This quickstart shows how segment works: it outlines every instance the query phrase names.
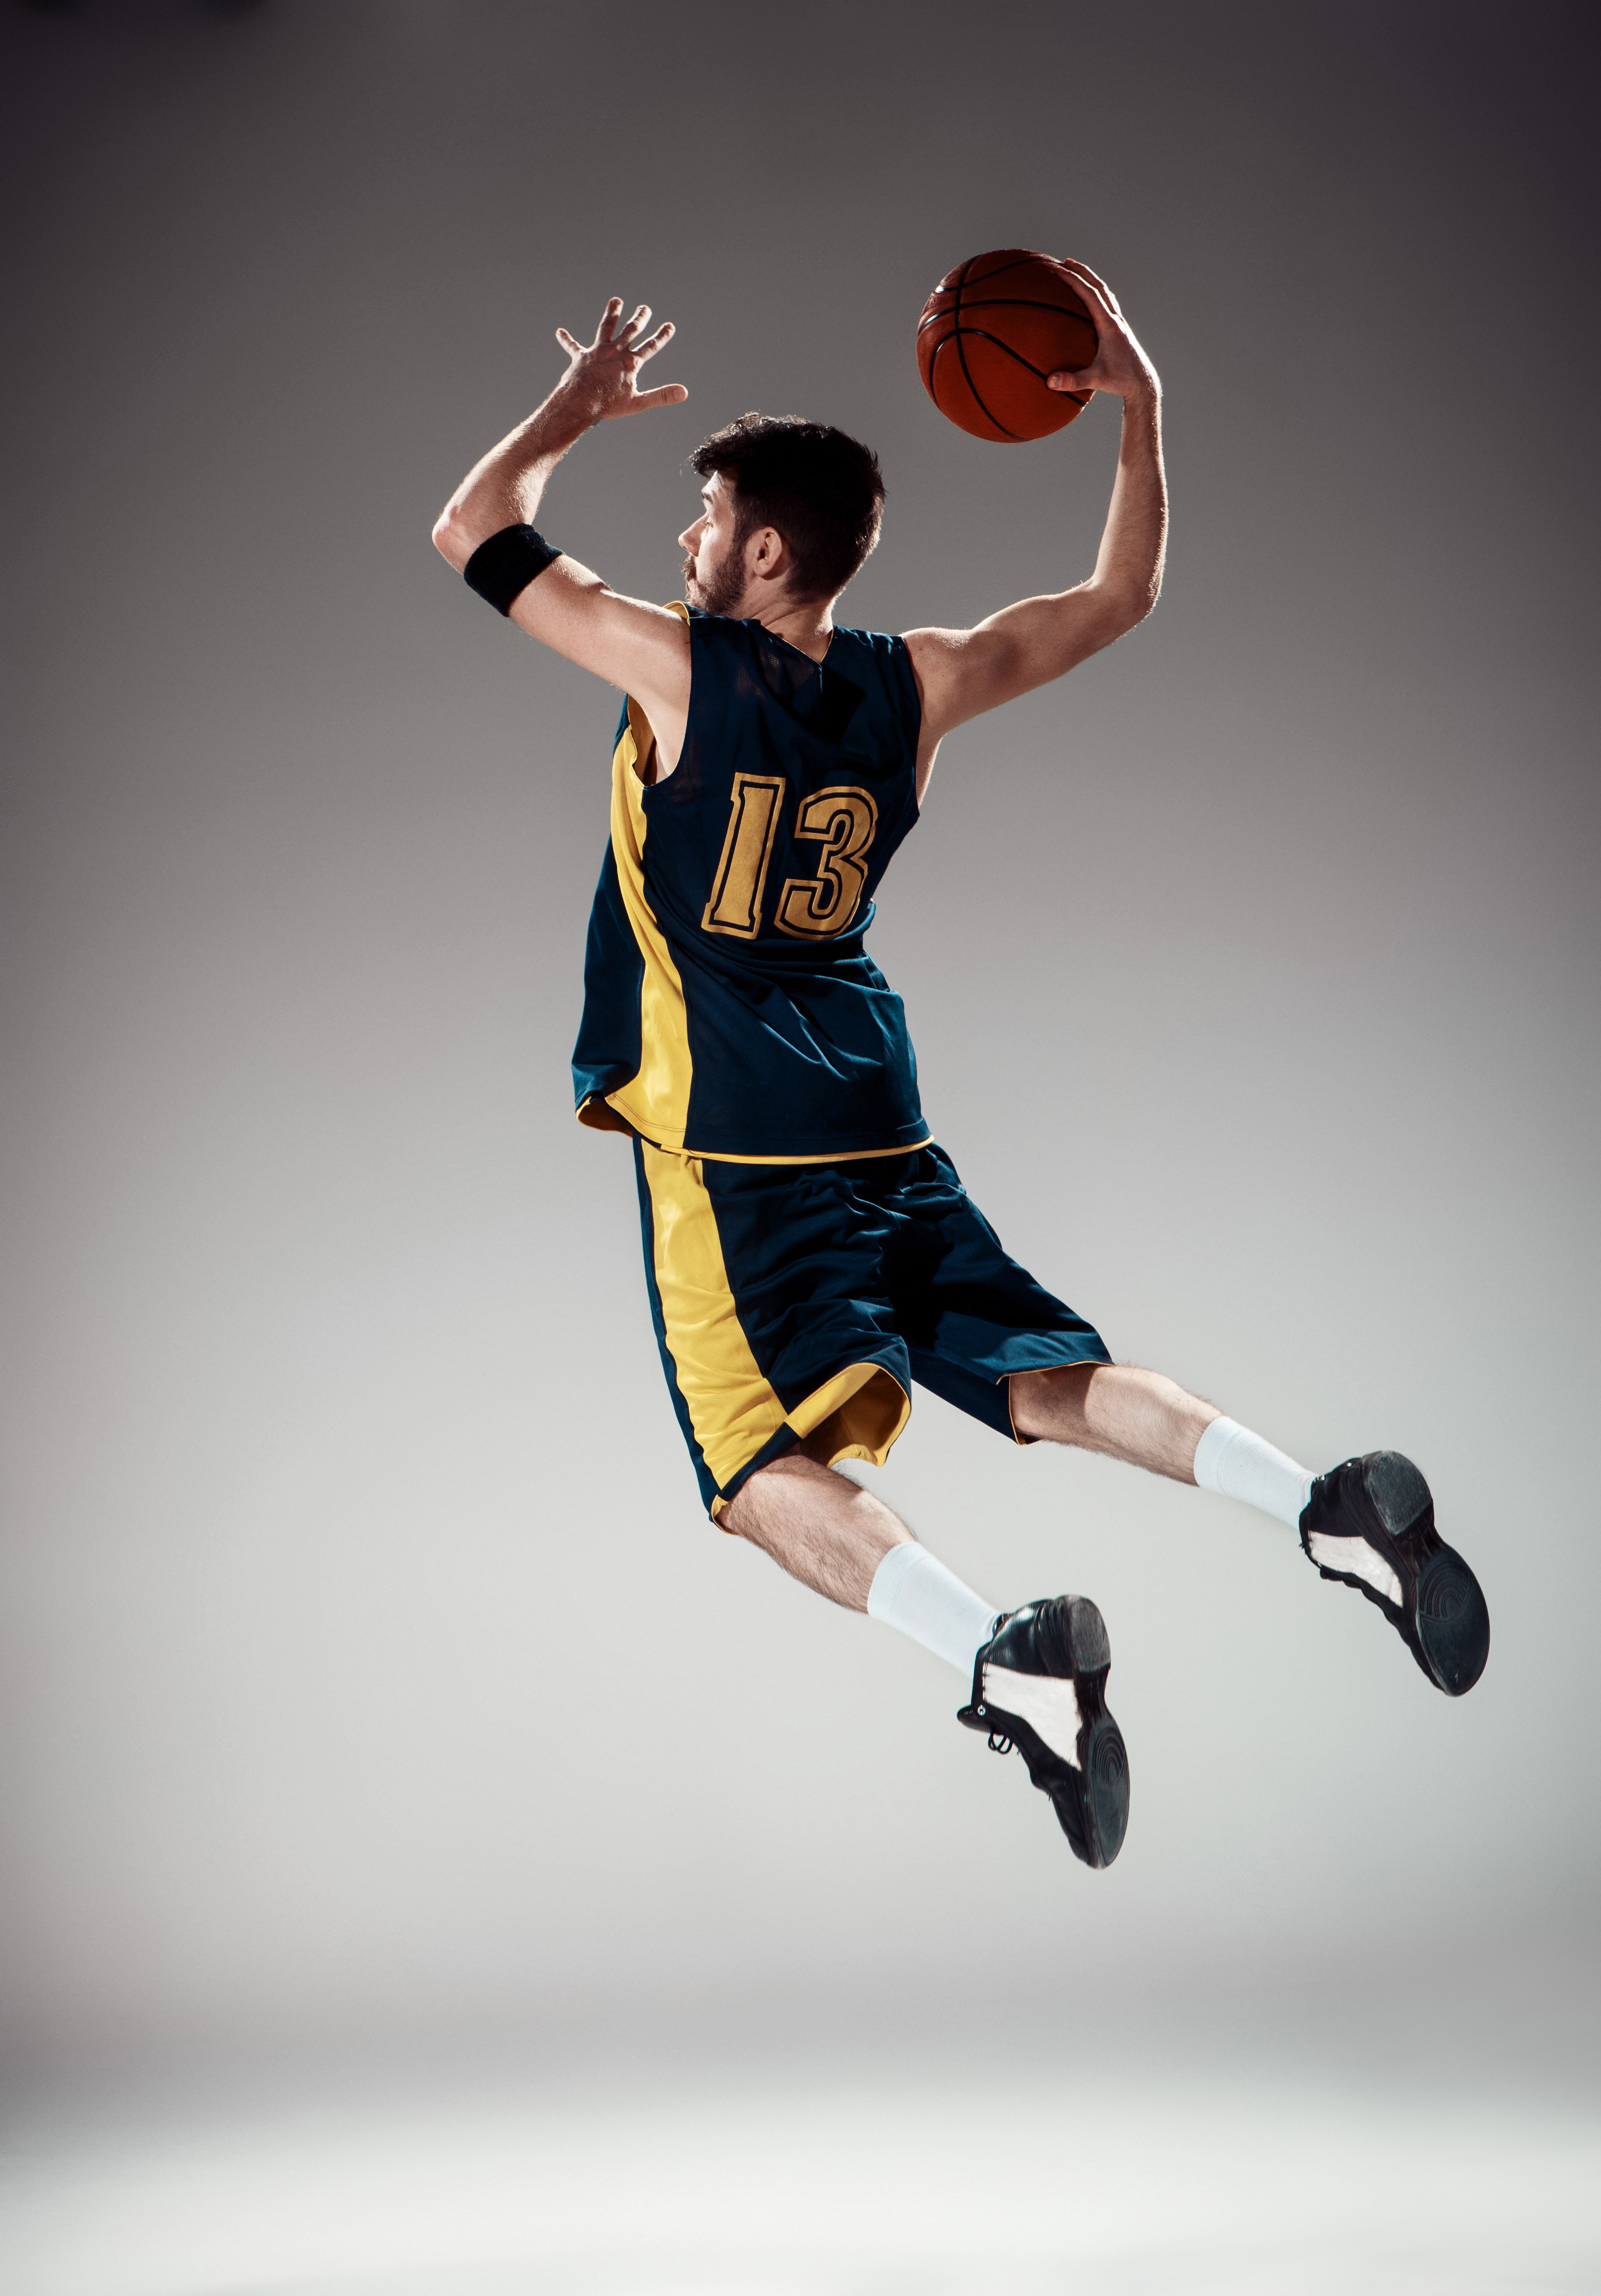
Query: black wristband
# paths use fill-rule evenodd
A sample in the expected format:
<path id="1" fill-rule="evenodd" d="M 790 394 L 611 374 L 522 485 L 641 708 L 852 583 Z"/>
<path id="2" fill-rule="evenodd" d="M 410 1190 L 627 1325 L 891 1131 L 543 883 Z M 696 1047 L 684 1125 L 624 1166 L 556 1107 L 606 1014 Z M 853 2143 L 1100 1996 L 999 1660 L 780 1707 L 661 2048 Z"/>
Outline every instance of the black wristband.
<path id="1" fill-rule="evenodd" d="M 518 523 L 497 531 L 477 547 L 464 570 L 464 578 L 470 586 L 504 616 L 508 614 L 520 594 L 562 553 L 550 545 L 531 526 Z"/>

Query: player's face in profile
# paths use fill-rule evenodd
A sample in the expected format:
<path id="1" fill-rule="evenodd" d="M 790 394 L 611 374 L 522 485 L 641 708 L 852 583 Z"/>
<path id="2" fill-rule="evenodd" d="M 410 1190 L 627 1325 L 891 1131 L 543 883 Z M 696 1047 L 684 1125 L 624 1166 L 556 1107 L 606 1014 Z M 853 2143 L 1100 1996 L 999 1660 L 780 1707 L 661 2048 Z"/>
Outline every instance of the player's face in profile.
<path id="1" fill-rule="evenodd" d="M 702 515 L 677 538 L 687 554 L 683 575 L 686 603 L 711 615 L 729 614 L 741 600 L 746 585 L 743 553 L 738 543 L 735 504 L 721 472 L 714 473 L 702 490 Z"/>

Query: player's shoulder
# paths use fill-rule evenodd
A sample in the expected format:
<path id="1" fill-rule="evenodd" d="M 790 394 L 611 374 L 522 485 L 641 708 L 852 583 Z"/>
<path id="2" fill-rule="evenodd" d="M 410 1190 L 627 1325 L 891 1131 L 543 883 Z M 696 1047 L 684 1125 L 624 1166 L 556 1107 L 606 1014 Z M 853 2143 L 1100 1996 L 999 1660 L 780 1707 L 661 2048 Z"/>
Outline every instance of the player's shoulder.
<path id="1" fill-rule="evenodd" d="M 901 725 L 920 708 L 916 678 L 904 638 L 895 634 L 836 625 L 826 653 L 819 660 L 769 629 L 759 619 L 713 616 L 692 607 L 687 619 L 698 675 L 714 687 L 760 708 L 777 705 L 809 718 L 820 706 L 835 716 L 848 700 L 852 709 L 872 695 L 872 715 Z"/>
<path id="2" fill-rule="evenodd" d="M 825 663 L 832 671 L 867 688 L 876 688 L 899 718 L 918 709 L 916 673 L 904 636 L 853 627 L 837 627 Z"/>
<path id="3" fill-rule="evenodd" d="M 834 643 L 842 645 L 846 652 L 858 652 L 882 664 L 896 660 L 906 654 L 906 641 L 902 636 L 851 627 L 835 626 Z"/>
<path id="4" fill-rule="evenodd" d="M 754 641 L 766 636 L 759 623 L 711 613 L 700 607 L 681 605 L 676 608 L 685 619 L 693 653 L 705 656 L 749 657 Z"/>
<path id="5" fill-rule="evenodd" d="M 899 635 L 837 625 L 825 665 L 833 675 L 847 677 L 862 687 L 879 690 L 897 709 L 915 699 L 915 674 L 905 639 Z"/>
<path id="6" fill-rule="evenodd" d="M 836 625 L 828 651 L 820 663 L 756 619 L 718 617 L 693 607 L 686 611 L 692 646 L 697 652 L 735 660 L 762 657 L 771 667 L 771 674 L 811 676 L 820 668 L 832 676 L 850 673 L 894 686 L 911 676 L 906 641 L 898 635 Z"/>

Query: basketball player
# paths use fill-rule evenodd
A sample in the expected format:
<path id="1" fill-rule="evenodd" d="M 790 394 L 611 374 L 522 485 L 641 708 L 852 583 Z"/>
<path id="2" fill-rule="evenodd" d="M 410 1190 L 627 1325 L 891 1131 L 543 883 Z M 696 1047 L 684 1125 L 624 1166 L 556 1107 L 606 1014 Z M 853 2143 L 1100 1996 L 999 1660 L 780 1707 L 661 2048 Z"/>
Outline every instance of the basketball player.
<path id="1" fill-rule="evenodd" d="M 684 400 L 682 386 L 640 389 L 639 373 L 674 332 L 612 298 L 589 345 L 558 329 L 568 369 L 545 402 L 469 473 L 436 524 L 436 545 L 478 593 L 533 636 L 626 693 L 612 761 L 611 835 L 589 924 L 584 1013 L 573 1062 L 579 1121 L 632 1136 L 651 1307 L 670 1394 L 710 1515 L 814 1590 L 901 1631 L 956 1667 L 971 1690 L 958 1719 L 1022 1753 L 1080 1859 L 1102 1867 L 1118 1855 L 1128 1818 L 1128 1756 L 1105 1702 L 1109 1639 L 1094 1603 L 1063 1595 L 1001 1612 L 948 1571 L 883 1502 L 836 1469 L 850 1458 L 883 1463 L 907 1421 L 914 1379 L 1014 1441 L 1071 1444 L 1244 1501 L 1289 1526 L 1322 1576 L 1355 1588 L 1383 1611 L 1433 1685 L 1455 1696 L 1475 1683 L 1488 1657 L 1489 1616 L 1474 1576 L 1438 1535 L 1424 1477 L 1397 1453 L 1369 1453 L 1317 1475 L 1160 1374 L 1112 1363 L 1097 1332 L 1007 1256 L 924 1121 L 902 1008 L 862 946 L 884 869 L 918 818 L 943 736 L 970 718 L 1064 675 L 1145 619 L 1160 592 L 1166 517 L 1158 379 L 1105 283 L 1071 266 L 1100 338 L 1090 366 L 1049 377 L 1052 389 L 1122 399 L 1121 453 L 1094 572 L 1070 590 L 1021 601 L 971 627 L 880 636 L 835 626 L 834 606 L 877 540 L 884 492 L 874 455 L 836 429 L 747 414 L 697 449 L 702 507 L 681 537 L 686 609 L 626 598 L 530 525 L 556 463 L 597 422 Z"/>

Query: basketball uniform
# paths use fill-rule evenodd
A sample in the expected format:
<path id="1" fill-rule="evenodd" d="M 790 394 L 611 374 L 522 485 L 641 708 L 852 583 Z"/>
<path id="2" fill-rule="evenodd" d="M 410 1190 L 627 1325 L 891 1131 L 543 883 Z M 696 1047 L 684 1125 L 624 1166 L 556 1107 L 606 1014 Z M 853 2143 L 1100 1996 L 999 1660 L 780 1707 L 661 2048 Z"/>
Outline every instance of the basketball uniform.
<path id="1" fill-rule="evenodd" d="M 1098 1334 L 1007 1257 L 924 1124 L 903 1007 L 863 947 L 883 871 L 917 818 L 915 769 L 921 706 L 903 639 L 838 628 L 820 665 L 761 626 L 683 610 L 690 626 L 692 694 L 681 759 L 666 780 L 646 780 L 654 735 L 636 702 L 626 701 L 613 751 L 611 832 L 587 933 L 585 1006 L 573 1064 L 579 1121 L 633 1135 L 649 1296 L 667 1383 L 713 1519 L 751 1473 L 808 1437 L 829 1457 L 883 1461 L 907 1423 L 914 1379 L 1006 1434 L 1010 1373 L 1110 1358 Z"/>

